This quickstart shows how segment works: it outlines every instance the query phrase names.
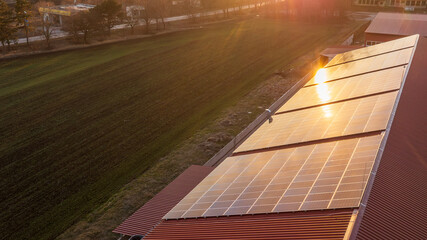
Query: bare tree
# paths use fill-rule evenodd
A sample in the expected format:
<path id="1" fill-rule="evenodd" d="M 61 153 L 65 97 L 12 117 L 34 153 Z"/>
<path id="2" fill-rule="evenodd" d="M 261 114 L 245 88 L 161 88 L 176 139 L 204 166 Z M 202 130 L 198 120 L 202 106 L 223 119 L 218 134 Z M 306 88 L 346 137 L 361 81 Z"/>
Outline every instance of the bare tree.
<path id="1" fill-rule="evenodd" d="M 216 0 L 200 0 L 201 10 L 202 10 L 201 14 L 205 16 L 208 11 L 213 9 L 214 7 L 214 1 Z"/>
<path id="2" fill-rule="evenodd" d="M 98 28 L 97 16 L 91 11 L 87 12 L 82 12 L 75 15 L 69 18 L 69 20 L 64 22 L 65 23 L 63 28 L 72 35 L 75 41 L 79 42 L 81 35 L 83 38 L 83 43 L 87 45 L 90 35 Z"/>
<path id="3" fill-rule="evenodd" d="M 134 34 L 134 28 L 139 24 L 140 12 L 140 8 L 134 9 L 134 6 L 127 6 L 126 9 L 126 11 L 123 18 L 125 22 L 131 29 L 131 34 Z"/>
<path id="4" fill-rule="evenodd" d="M 149 33 L 150 25 L 151 21 L 155 18 L 155 12 L 154 1 L 157 1 L 155 0 L 139 0 L 138 3 L 139 5 L 143 6 L 144 10 L 142 11 L 141 12 L 140 18 L 144 21 L 145 25 L 145 33 L 147 34 Z"/>
<path id="5" fill-rule="evenodd" d="M 42 29 L 42 33 L 46 41 L 47 47 L 48 48 L 52 47 L 51 46 L 50 44 L 50 40 L 53 30 L 53 26 L 48 16 L 43 14 L 41 15 Z"/>
<path id="6" fill-rule="evenodd" d="M 169 15 L 170 9 L 170 8 L 172 4 L 170 0 L 152 0 L 153 2 L 153 9 L 155 12 L 156 22 L 159 18 L 161 20 L 163 27 L 163 29 L 167 29 L 166 28 L 165 18 Z"/>
<path id="7" fill-rule="evenodd" d="M 221 9 L 223 11 L 224 17 L 225 18 L 227 18 L 229 15 L 229 8 L 231 5 L 231 0 L 215 0 L 215 7 Z"/>
<path id="8" fill-rule="evenodd" d="M 198 13 L 198 7 L 200 3 L 200 1 L 196 0 L 184 0 L 183 3 L 183 8 L 186 14 L 187 16 L 188 14 L 189 19 L 193 21 L 193 22 L 196 21 L 197 11 Z"/>

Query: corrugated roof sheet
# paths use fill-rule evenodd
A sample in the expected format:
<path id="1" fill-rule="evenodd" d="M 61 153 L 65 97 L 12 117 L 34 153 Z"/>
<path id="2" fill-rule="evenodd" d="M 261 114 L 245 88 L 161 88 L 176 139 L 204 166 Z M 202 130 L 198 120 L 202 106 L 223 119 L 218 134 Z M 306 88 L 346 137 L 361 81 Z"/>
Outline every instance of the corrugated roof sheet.
<path id="1" fill-rule="evenodd" d="M 223 217 L 216 217 L 192 219 L 168 220 L 163 221 L 143 239 L 248 239 L 342 239 L 346 232 L 353 210 L 351 209 L 344 209 L 342 210 L 329 210 L 288 213 L 270 214 L 250 215 Z"/>
<path id="2" fill-rule="evenodd" d="M 143 206 L 116 228 L 113 232 L 130 236 L 135 235 L 144 235 L 160 222 L 163 216 L 171 209 L 186 195 L 201 181 L 215 168 L 204 166 L 192 165 Z"/>
<path id="3" fill-rule="evenodd" d="M 368 198 L 366 208 L 361 208 L 361 213 L 356 221 L 354 235 L 357 234 L 357 239 L 427 239 L 427 106 L 427 62 L 426 58 L 427 50 L 427 39 L 420 38 L 414 54 L 395 115 L 379 166 Z"/>
<path id="4" fill-rule="evenodd" d="M 387 13 L 379 12 L 376 16 L 371 23 L 365 32 L 368 33 L 398 35 L 406 36 L 415 34 L 419 34 L 422 36 L 427 36 L 427 15 L 423 14 L 416 14 L 394 13 Z"/>

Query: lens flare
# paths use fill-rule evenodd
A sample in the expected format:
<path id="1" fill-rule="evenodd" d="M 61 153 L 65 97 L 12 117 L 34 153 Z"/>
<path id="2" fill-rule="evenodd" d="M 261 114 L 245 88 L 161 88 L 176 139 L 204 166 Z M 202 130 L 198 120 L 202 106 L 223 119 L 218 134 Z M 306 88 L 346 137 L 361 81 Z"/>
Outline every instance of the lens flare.
<path id="1" fill-rule="evenodd" d="M 318 70 L 315 76 L 314 81 L 314 82 L 318 84 L 323 83 L 327 81 L 327 76 L 326 69 L 322 68 Z"/>
<path id="2" fill-rule="evenodd" d="M 327 83 L 324 83 L 327 81 L 326 70 L 322 68 L 318 70 L 315 76 L 315 83 L 319 84 L 315 86 L 318 96 L 322 103 L 325 103 L 331 99 L 331 95 Z M 322 109 L 326 118 L 328 118 L 332 116 L 332 111 L 329 105 L 324 105 L 326 106 L 322 106 Z"/>

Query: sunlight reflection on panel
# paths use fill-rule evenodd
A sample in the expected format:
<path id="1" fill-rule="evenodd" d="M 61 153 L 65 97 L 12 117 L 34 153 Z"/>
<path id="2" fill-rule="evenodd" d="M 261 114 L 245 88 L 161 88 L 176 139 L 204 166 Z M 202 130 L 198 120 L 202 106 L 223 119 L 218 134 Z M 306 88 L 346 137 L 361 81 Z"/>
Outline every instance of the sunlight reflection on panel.
<path id="1" fill-rule="evenodd" d="M 397 91 L 393 92 L 337 103 L 286 113 L 274 115 L 271 123 L 266 122 L 238 147 L 235 152 L 241 152 L 267 148 L 327 138 L 342 136 L 358 133 L 381 130 L 385 129 L 397 95 Z"/>
<path id="2" fill-rule="evenodd" d="M 327 119 L 328 118 L 332 117 L 332 111 L 329 105 L 326 105 L 321 107 L 324 113 L 324 115 Z"/>
<path id="3" fill-rule="evenodd" d="M 308 87 L 302 88 L 277 111 L 277 113 L 306 107 L 319 105 L 323 104 L 367 95 L 399 89 L 404 75 L 405 69 L 404 67 L 398 67 L 389 69 L 373 73 L 365 74 L 360 76 L 343 79 L 338 81 L 328 82 Z M 326 91 L 329 94 L 325 94 Z"/>
<path id="4" fill-rule="evenodd" d="M 318 83 L 323 83 L 327 81 L 327 74 L 326 69 L 322 68 L 318 70 L 314 78 L 314 82 L 320 84 Z"/>
<path id="5" fill-rule="evenodd" d="M 327 81 L 335 80 L 366 73 L 367 72 L 376 71 L 387 68 L 394 67 L 408 63 L 413 52 L 413 48 L 409 48 L 369 58 L 359 60 L 354 62 L 350 62 L 326 68 Z M 317 79 L 313 78 L 304 86 L 307 86 L 317 84 Z"/>
<path id="6" fill-rule="evenodd" d="M 415 45 L 415 43 L 418 37 L 415 35 L 411 36 L 392 41 L 386 42 L 379 45 L 372 46 L 359 49 L 344 53 L 338 55 L 327 64 L 327 66 L 331 66 L 337 64 L 341 64 L 349 61 L 353 61 L 370 56 L 381 54 L 394 50 L 410 47 Z"/>

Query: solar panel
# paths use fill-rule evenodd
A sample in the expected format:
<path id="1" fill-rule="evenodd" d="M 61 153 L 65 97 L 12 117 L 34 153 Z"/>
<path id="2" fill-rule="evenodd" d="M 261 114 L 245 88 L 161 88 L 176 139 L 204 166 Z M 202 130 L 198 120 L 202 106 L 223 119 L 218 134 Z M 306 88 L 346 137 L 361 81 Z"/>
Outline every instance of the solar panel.
<path id="1" fill-rule="evenodd" d="M 357 207 L 361 198 L 383 135 L 379 134 L 374 136 L 344 140 L 265 152 L 229 157 L 222 163 L 176 206 L 164 217 L 165 219 L 247 214 L 337 208 Z"/>
<path id="2" fill-rule="evenodd" d="M 405 68 L 401 66 L 399 67 L 357 76 L 345 79 L 339 81 L 327 82 L 307 87 L 302 88 L 287 102 L 277 111 L 279 112 L 286 111 L 318 105 L 352 98 L 359 97 L 382 92 L 399 89 L 402 81 Z"/>
<path id="3" fill-rule="evenodd" d="M 325 68 L 326 77 L 328 81 L 349 77 L 354 75 L 363 74 L 368 72 L 380 70 L 401 65 L 408 63 L 412 54 L 413 48 L 404 49 L 377 56 L 356 61 Z M 304 86 L 307 86 L 319 83 L 317 78 L 313 78 Z"/>
<path id="4" fill-rule="evenodd" d="M 397 95 L 397 91 L 388 93 L 332 104 L 281 114 L 273 115 L 273 123 L 266 122 L 236 149 L 236 152 L 241 152 L 273 147 L 334 137 L 385 129 Z"/>
<path id="5" fill-rule="evenodd" d="M 382 54 L 393 51 L 414 46 L 417 38 L 417 36 L 410 36 L 408 37 L 402 38 L 394 41 L 390 41 L 382 44 L 369 47 L 362 48 L 341 54 L 338 55 L 331 60 L 326 66 L 330 66 L 360 59 L 375 55 Z"/>

